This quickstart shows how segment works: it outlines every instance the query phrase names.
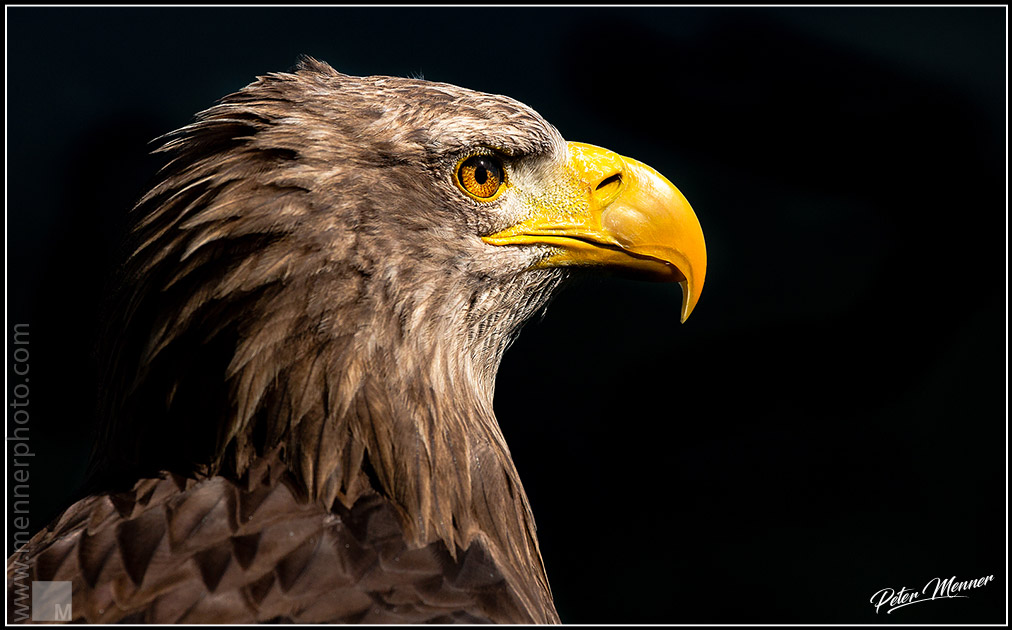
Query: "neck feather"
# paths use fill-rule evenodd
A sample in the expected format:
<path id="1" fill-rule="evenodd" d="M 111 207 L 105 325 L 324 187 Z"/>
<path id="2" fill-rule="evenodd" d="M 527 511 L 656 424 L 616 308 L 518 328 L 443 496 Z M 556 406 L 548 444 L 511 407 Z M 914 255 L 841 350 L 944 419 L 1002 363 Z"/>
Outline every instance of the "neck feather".
<path id="1" fill-rule="evenodd" d="M 420 546 L 441 539 L 453 555 L 478 539 L 499 559 L 501 566 L 520 575 L 538 574 L 538 584 L 546 593 L 548 588 L 529 503 L 493 410 L 494 379 L 503 354 L 522 323 L 544 306 L 559 282 L 558 274 L 527 275 L 512 285 L 487 286 L 462 280 L 453 294 L 402 297 L 391 303 L 380 297 L 385 291 L 372 294 L 370 323 L 351 334 L 333 336 L 314 351 L 308 348 L 263 391 L 248 418 L 238 417 L 232 433 L 224 438 L 235 456 L 227 464 L 236 475 L 266 450 L 280 443 L 291 468 L 312 499 L 329 506 L 338 500 L 349 509 L 363 493 L 377 491 L 388 497 L 397 509 L 409 540 Z M 239 383 L 256 383 L 263 366 L 250 364 L 252 375 L 234 374 Z M 257 394 L 239 390 L 240 398 L 257 398 Z M 516 295 L 529 296 L 521 301 L 507 299 Z M 288 354 L 290 344 L 278 348 Z"/>

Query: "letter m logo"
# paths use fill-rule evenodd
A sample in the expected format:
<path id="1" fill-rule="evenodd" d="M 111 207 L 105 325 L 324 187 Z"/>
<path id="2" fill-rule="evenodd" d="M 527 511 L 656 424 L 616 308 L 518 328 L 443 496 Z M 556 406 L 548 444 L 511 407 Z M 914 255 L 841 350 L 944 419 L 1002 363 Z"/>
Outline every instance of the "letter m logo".
<path id="1" fill-rule="evenodd" d="M 71 621 L 71 604 L 69 603 L 64 606 L 55 605 L 55 620 L 64 621 Z"/>
<path id="2" fill-rule="evenodd" d="M 72 590 L 70 581 L 32 581 L 32 621 L 72 621 Z"/>

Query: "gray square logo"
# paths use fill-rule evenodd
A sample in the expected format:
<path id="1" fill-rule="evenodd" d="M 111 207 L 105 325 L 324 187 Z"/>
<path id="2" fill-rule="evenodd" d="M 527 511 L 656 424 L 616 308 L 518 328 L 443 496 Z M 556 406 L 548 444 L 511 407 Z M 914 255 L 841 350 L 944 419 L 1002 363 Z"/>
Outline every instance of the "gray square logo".
<path id="1" fill-rule="evenodd" d="M 72 590 L 70 581 L 32 581 L 32 621 L 72 621 Z"/>

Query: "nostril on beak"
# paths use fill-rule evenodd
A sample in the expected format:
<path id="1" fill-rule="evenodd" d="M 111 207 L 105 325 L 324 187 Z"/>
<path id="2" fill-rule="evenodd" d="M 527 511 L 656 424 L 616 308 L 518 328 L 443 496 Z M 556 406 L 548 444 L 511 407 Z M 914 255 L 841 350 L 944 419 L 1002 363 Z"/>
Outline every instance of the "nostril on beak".
<path id="1" fill-rule="evenodd" d="M 621 184 L 622 178 L 621 173 L 617 173 L 610 176 L 601 181 L 596 188 L 597 192 L 603 190 L 614 184 Z"/>
<path id="2" fill-rule="evenodd" d="M 596 204 L 603 208 L 611 204 L 618 196 L 622 188 L 622 173 L 618 172 L 603 179 L 596 187 L 593 193 L 593 196 Z"/>

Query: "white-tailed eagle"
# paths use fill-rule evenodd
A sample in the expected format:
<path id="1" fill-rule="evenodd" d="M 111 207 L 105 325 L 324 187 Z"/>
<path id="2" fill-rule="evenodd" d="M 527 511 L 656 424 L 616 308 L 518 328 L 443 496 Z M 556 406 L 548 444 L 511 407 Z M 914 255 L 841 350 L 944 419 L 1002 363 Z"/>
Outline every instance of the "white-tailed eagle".
<path id="1" fill-rule="evenodd" d="M 501 357 L 523 322 L 542 309 L 566 277 L 578 268 L 604 268 L 682 284 L 684 321 L 700 297 L 707 262 L 702 231 L 689 203 L 670 182 L 647 165 L 595 146 L 567 141 L 528 106 L 504 97 L 416 79 L 346 76 L 308 57 L 290 72 L 265 76 L 197 115 L 195 122 L 167 136 L 161 151 L 171 156 L 157 183 L 138 203 L 105 348 L 100 434 L 88 492 L 8 561 L 9 604 L 19 575 L 42 581 L 72 581 L 72 619 L 89 622 L 558 622 L 528 501 L 493 411 L 494 381 Z"/>

